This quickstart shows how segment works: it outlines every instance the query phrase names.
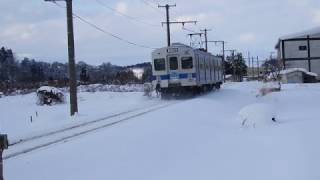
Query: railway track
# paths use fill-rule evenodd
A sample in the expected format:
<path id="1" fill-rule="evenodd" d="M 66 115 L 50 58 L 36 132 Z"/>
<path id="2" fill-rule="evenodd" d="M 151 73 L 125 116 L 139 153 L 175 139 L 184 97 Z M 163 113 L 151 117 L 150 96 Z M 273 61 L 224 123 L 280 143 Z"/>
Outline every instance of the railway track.
<path id="1" fill-rule="evenodd" d="M 130 120 L 161 109 L 166 108 L 179 102 L 170 102 L 158 105 L 151 106 L 147 108 L 139 108 L 112 115 L 92 121 L 83 123 L 66 128 L 39 135 L 17 141 L 10 144 L 8 150 L 4 152 L 3 160 L 6 160 L 29 153 L 39 149 L 53 145 L 59 143 L 64 142 L 71 139 L 105 128 Z"/>

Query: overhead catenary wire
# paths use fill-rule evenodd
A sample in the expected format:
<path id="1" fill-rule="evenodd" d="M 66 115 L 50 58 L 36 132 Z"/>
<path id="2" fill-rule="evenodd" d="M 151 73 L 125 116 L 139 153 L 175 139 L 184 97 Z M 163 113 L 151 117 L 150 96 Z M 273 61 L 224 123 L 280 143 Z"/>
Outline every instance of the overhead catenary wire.
<path id="1" fill-rule="evenodd" d="M 156 12 L 160 14 L 161 15 L 163 15 L 163 12 L 158 9 L 158 7 L 153 6 L 151 3 L 151 2 L 144 0 L 140 0 L 140 2 L 141 2 L 152 9 Z"/>
<path id="2" fill-rule="evenodd" d="M 118 10 L 109 6 L 105 3 L 100 1 L 101 0 L 94 0 L 103 7 L 108 9 L 118 14 L 119 15 L 120 15 L 131 20 L 132 21 L 133 21 L 146 25 L 153 27 L 162 28 L 162 26 L 160 25 L 153 24 L 139 19 L 139 18 L 131 16 L 121 12 L 121 11 Z"/>
<path id="3" fill-rule="evenodd" d="M 140 44 L 136 43 L 133 42 L 125 39 L 121 37 L 120 36 L 113 33 L 107 31 L 103 29 L 97 25 L 76 14 L 74 12 L 73 14 L 74 18 L 76 18 L 84 23 L 85 23 L 95 29 L 103 33 L 116 39 L 128 44 L 139 47 L 149 49 L 156 49 L 156 48 L 145 45 Z M 66 8 L 62 6 L 61 5 L 54 1 L 51 2 L 61 8 Z"/>
<path id="4" fill-rule="evenodd" d="M 199 33 L 195 31 L 187 28 L 186 29 L 183 25 L 182 29 L 186 31 L 194 33 Z"/>

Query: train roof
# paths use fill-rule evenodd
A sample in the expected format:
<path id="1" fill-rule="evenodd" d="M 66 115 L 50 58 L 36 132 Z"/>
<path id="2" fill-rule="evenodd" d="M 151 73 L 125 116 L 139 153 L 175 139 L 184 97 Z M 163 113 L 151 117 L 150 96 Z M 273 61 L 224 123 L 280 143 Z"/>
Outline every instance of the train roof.
<path id="1" fill-rule="evenodd" d="M 169 49 L 180 48 L 188 49 L 191 50 L 204 53 L 208 53 L 208 54 L 212 55 L 211 53 L 206 51 L 202 48 L 201 49 L 197 49 L 182 43 L 172 43 L 172 45 L 168 47 L 168 46 L 157 49 L 153 51 L 153 53 L 161 51 L 169 51 Z"/>

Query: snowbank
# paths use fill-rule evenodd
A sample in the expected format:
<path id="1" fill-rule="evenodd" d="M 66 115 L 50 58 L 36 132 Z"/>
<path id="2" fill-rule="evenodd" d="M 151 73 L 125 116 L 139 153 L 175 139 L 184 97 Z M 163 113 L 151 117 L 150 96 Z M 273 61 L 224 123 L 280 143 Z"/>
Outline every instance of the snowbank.
<path id="1" fill-rule="evenodd" d="M 83 92 L 143 92 L 144 90 L 144 88 L 142 84 L 122 85 L 109 85 L 97 84 L 94 84 L 90 85 L 82 85 L 78 87 L 78 91 Z"/>
<path id="2" fill-rule="evenodd" d="M 276 116 L 275 109 L 270 105 L 262 103 L 257 103 L 253 104 L 246 106 L 239 111 L 238 116 L 239 114 L 239 119 L 241 123 L 242 126 L 247 127 L 252 127 L 263 126 L 273 124 L 276 120 Z"/>

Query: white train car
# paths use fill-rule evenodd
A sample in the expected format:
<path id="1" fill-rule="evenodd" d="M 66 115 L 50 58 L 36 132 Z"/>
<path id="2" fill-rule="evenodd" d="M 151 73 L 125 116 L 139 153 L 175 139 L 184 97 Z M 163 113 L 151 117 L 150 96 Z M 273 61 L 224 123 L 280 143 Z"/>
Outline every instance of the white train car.
<path id="1" fill-rule="evenodd" d="M 223 81 L 223 66 L 222 57 L 213 56 L 212 54 L 200 49 L 195 49 L 189 46 L 183 44 L 177 43 L 173 43 L 170 47 L 166 47 L 158 49 L 152 52 L 152 61 L 153 83 L 154 87 L 163 94 L 181 94 L 185 92 L 200 93 L 198 92 L 211 90 L 214 88 L 219 88 Z"/>

